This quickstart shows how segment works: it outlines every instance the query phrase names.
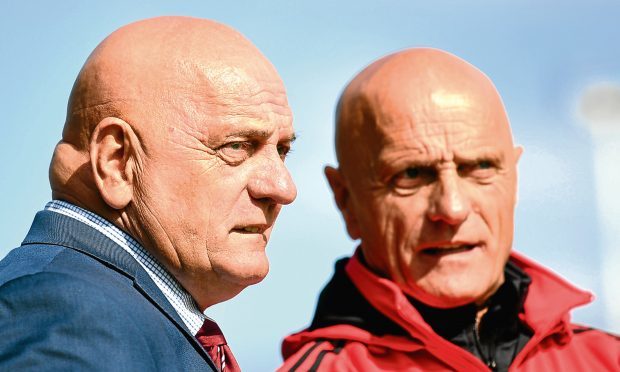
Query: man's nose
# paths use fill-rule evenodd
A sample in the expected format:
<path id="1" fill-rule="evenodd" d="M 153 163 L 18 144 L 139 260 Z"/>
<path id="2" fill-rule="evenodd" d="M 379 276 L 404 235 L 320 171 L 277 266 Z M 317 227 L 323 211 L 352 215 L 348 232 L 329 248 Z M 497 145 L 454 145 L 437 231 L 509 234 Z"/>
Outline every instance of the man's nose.
<path id="1" fill-rule="evenodd" d="M 428 218 L 434 222 L 440 221 L 450 225 L 458 225 L 467 219 L 471 210 L 471 203 L 466 191 L 463 188 L 462 182 L 456 170 L 448 170 L 438 176 L 435 188 L 430 196 L 428 214 Z"/>
<path id="2" fill-rule="evenodd" d="M 292 203 L 297 195 L 297 189 L 287 168 L 277 152 L 278 151 L 272 151 L 276 154 L 269 153 L 262 157 L 248 185 L 248 189 L 251 196 L 255 199 L 267 201 L 274 204 L 280 204 L 284 205 Z"/>

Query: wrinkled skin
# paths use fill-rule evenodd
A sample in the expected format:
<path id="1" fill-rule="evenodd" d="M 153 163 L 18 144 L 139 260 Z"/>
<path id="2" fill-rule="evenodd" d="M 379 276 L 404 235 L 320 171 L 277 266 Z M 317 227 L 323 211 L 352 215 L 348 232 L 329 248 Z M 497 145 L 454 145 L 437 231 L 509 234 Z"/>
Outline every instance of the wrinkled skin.
<path id="1" fill-rule="evenodd" d="M 337 117 L 337 152 L 340 164 L 338 170 L 327 166 L 326 173 L 351 238 L 361 240 L 361 249 L 367 263 L 373 270 L 397 283 L 406 293 L 432 306 L 446 308 L 472 303 L 482 304 L 503 282 L 503 269 L 512 246 L 514 209 L 516 201 L 516 165 L 522 150 L 513 145 L 509 124 L 501 99 L 489 79 L 471 65 L 450 54 L 432 49 L 410 49 L 384 58 L 372 64 L 354 78 L 341 97 Z"/>
<path id="2" fill-rule="evenodd" d="M 154 255 L 194 298 L 201 309 L 233 297 L 247 286 L 261 281 L 269 271 L 265 248 L 281 206 L 295 200 L 296 188 L 283 162 L 294 138 L 291 115 L 283 85 L 274 68 L 250 42 L 234 30 L 212 21 L 185 17 L 162 17 L 138 22 L 119 29 L 102 42 L 89 57 L 77 79 L 70 98 L 63 138 L 56 149 L 50 170 L 53 197 L 69 201 L 101 215 L 129 233 Z"/>

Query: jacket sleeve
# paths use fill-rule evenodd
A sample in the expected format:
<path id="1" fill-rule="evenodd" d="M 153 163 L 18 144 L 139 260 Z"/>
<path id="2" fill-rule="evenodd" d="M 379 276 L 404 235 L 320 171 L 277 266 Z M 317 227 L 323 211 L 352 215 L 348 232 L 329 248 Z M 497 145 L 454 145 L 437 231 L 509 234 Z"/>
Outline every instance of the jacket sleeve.
<path id="1" fill-rule="evenodd" d="M 60 371 L 88 370 L 109 371 L 145 371 L 156 369 L 143 333 L 129 317 L 126 310 L 112 298 L 97 290 L 98 286 L 85 280 L 76 278 L 69 274 L 45 272 L 18 277 L 3 284 L 0 288 L 0 370 L 7 371 Z"/>

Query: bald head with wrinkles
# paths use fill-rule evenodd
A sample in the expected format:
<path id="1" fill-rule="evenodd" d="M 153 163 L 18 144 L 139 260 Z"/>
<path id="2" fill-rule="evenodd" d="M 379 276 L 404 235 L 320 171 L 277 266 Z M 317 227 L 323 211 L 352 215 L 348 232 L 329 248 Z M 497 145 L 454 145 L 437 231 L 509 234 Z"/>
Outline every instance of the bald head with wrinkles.
<path id="1" fill-rule="evenodd" d="M 70 96 L 62 139 L 56 148 L 50 168 L 50 180 L 54 198 L 66 200 L 102 216 L 128 232 L 147 248 L 181 283 L 202 307 L 230 298 L 244 287 L 261 280 L 268 271 L 264 247 L 281 206 L 292 201 L 297 193 L 283 161 L 293 139 L 292 119 L 283 84 L 273 66 L 249 40 L 228 26 L 209 20 L 185 17 L 160 17 L 129 24 L 112 33 L 93 51 L 79 73 Z M 248 226 L 257 233 L 238 236 Z"/>
<path id="2" fill-rule="evenodd" d="M 338 159 L 341 167 L 346 167 L 351 163 L 356 163 L 357 146 L 380 146 L 384 144 L 365 141 L 366 137 L 372 138 L 383 132 L 392 130 L 405 123 L 412 127 L 418 123 L 432 120 L 436 122 L 458 120 L 459 115 L 477 115 L 482 120 L 487 118 L 492 121 L 495 129 L 502 133 L 501 139 L 511 141 L 510 126 L 500 98 L 493 84 L 488 77 L 475 67 L 463 60 L 441 50 L 428 48 L 414 48 L 390 55 L 375 62 L 366 68 L 351 81 L 343 92 L 338 105 L 336 117 L 336 146 Z M 437 113 L 443 117 L 437 121 Z"/>
<path id="3" fill-rule="evenodd" d="M 228 96 L 241 93 L 251 96 L 260 94 L 262 84 L 268 85 L 276 91 L 277 96 L 272 98 L 277 106 L 287 106 L 282 109 L 283 115 L 289 115 L 284 89 L 274 68 L 245 37 L 229 27 L 213 21 L 186 17 L 162 17 L 135 22 L 121 28 L 110 35 L 92 52 L 76 79 L 68 102 L 67 115 L 62 141 L 70 144 L 80 150 L 86 150 L 93 130 L 103 118 L 111 116 L 129 119 L 134 131 L 159 130 L 167 124 L 152 116 L 163 108 L 170 111 L 167 115 L 186 115 L 194 113 L 201 102 L 192 102 L 197 94 L 211 100 L 214 105 L 225 105 Z M 53 181 L 53 189 L 63 189 Z M 246 84 L 252 80 L 259 80 L 251 84 Z"/>
<path id="4" fill-rule="evenodd" d="M 469 63 L 451 54 L 436 49 L 414 48 L 390 55 L 373 63 L 356 76 L 344 90 L 337 109 L 336 147 L 340 168 L 327 167 L 325 171 L 351 238 L 361 239 L 361 249 L 368 265 L 379 274 L 396 282 L 406 293 L 432 306 L 446 308 L 472 302 L 483 303 L 503 282 L 503 270 L 512 244 L 514 207 L 516 202 L 516 164 L 522 149 L 514 147 L 508 119 L 500 97 L 489 78 Z"/>

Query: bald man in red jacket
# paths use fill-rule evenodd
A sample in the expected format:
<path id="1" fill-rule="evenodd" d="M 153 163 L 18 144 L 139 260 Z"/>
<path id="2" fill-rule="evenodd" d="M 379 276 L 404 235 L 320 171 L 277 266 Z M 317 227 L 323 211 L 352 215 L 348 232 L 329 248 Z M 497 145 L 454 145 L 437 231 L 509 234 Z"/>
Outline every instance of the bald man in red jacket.
<path id="1" fill-rule="evenodd" d="M 509 122 L 500 97 L 491 81 L 475 67 L 449 53 L 433 49 L 409 49 L 378 60 L 357 75 L 347 87 L 340 100 L 337 113 L 336 146 L 339 168 L 326 167 L 325 173 L 351 238 L 361 240 L 355 255 L 337 262 L 335 275 L 322 292 L 311 327 L 286 338 L 282 347 L 285 362 L 280 371 L 426 371 L 430 370 L 493 371 L 607 371 L 620 369 L 620 341 L 616 336 L 570 323 L 570 309 L 591 302 L 592 296 L 512 250 L 514 210 L 517 198 L 517 163 L 523 149 L 514 145 Z"/>

